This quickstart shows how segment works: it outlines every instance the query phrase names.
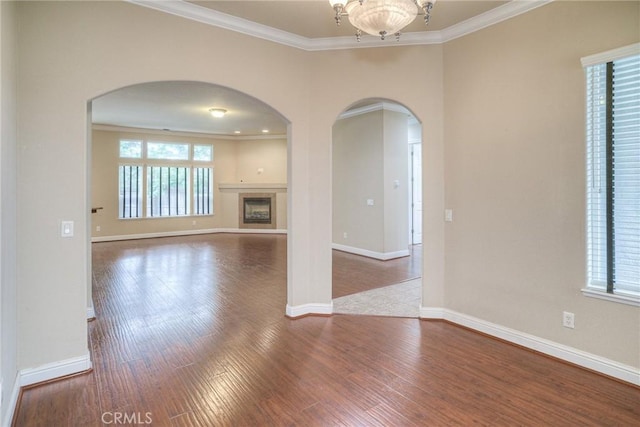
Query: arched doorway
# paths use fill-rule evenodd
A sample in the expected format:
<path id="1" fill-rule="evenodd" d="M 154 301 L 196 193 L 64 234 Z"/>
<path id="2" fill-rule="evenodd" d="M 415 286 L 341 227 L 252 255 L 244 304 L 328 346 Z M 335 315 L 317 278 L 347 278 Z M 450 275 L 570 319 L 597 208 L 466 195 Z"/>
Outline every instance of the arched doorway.
<path id="1" fill-rule="evenodd" d="M 95 98 L 88 103 L 89 189 L 92 211 L 88 219 L 90 241 L 107 241 L 226 232 L 285 233 L 288 228 L 288 120 L 267 104 L 239 91 L 210 83 L 193 81 L 161 81 L 138 84 L 121 88 Z M 244 195 L 258 196 L 260 206 L 248 206 L 260 220 L 245 218 Z M 88 282 L 88 318 L 94 317 L 90 276 Z M 213 109 L 224 110 L 222 118 L 213 114 Z M 90 253 L 87 272 L 92 273 Z"/>
<path id="2" fill-rule="evenodd" d="M 387 315 L 419 318 L 422 255 L 421 238 L 422 211 L 421 204 L 421 124 L 409 109 L 396 102 L 383 99 L 366 99 L 355 104 L 344 111 L 335 122 L 332 132 L 332 183 L 333 224 L 332 235 L 333 261 L 333 296 L 334 313 Z"/>

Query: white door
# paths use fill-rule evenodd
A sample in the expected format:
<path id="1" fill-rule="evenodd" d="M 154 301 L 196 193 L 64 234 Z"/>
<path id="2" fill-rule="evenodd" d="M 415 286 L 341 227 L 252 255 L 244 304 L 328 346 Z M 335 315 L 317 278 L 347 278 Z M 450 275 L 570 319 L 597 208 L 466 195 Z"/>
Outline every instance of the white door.
<path id="1" fill-rule="evenodd" d="M 410 153 L 411 161 L 410 165 L 411 173 L 411 210 L 412 214 L 411 229 L 411 240 L 412 244 L 422 244 L 422 175 L 421 160 L 422 156 L 420 143 L 410 144 Z"/>

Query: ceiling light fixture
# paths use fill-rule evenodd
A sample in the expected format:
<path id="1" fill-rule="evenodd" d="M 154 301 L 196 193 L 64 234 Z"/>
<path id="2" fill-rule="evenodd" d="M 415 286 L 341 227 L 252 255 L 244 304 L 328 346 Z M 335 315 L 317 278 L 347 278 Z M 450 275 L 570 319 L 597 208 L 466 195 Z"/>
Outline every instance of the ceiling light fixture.
<path id="1" fill-rule="evenodd" d="M 262 129 L 262 133 L 269 133 L 269 130 L 267 129 Z"/>
<path id="2" fill-rule="evenodd" d="M 379 36 L 383 41 L 387 35 L 394 34 L 399 41 L 400 31 L 409 24 L 419 15 L 424 15 L 425 26 L 429 23 L 432 9 L 437 0 L 328 0 L 336 13 L 335 20 L 337 25 L 341 25 L 341 17 L 347 16 L 352 25 L 356 28 L 356 38 L 359 42 L 363 33 Z"/>
<path id="3" fill-rule="evenodd" d="M 209 111 L 213 117 L 220 118 L 224 116 L 227 112 L 227 110 L 219 108 L 210 108 Z"/>

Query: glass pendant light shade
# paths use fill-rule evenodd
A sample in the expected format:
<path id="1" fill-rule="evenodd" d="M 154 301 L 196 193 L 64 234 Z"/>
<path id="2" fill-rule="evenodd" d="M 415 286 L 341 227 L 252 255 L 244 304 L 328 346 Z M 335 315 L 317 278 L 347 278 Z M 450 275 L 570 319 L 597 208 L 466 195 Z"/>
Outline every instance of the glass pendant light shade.
<path id="1" fill-rule="evenodd" d="M 366 0 L 361 4 L 357 1 L 349 2 L 345 7 L 349 20 L 353 26 L 368 34 L 379 36 L 389 35 L 397 33 L 416 18 L 418 11 L 416 4 L 413 0 Z"/>

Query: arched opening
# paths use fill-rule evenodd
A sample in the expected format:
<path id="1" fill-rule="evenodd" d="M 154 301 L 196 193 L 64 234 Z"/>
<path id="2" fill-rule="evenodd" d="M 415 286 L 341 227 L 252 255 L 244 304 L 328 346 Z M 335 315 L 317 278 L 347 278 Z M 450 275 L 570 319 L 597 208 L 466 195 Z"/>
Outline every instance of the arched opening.
<path id="1" fill-rule="evenodd" d="M 391 100 L 371 98 L 353 104 L 338 117 L 332 128 L 332 192 L 333 304 L 335 313 L 418 317 L 422 291 L 422 193 L 421 162 L 422 126 L 413 113 L 403 105 Z"/>
<path id="2" fill-rule="evenodd" d="M 281 311 L 286 301 L 287 286 L 286 255 L 289 204 L 288 189 L 288 120 L 264 102 L 236 90 L 206 82 L 186 81 L 162 81 L 137 84 L 121 88 L 95 98 L 88 103 L 88 194 L 92 209 L 87 221 L 91 242 L 137 242 L 124 249 L 133 253 L 135 247 L 148 247 L 153 239 L 168 237 L 192 239 L 176 244 L 197 246 L 195 263 L 236 263 L 231 254 L 237 248 L 252 247 L 252 257 L 269 256 L 285 266 L 281 275 L 283 300 L 275 309 Z M 234 275 L 226 271 L 205 270 L 197 275 L 188 269 L 181 270 L 182 255 L 169 249 L 159 264 L 158 281 L 171 282 L 179 273 L 194 287 L 189 290 L 197 296 L 199 285 L 214 280 L 216 275 L 228 277 Z M 220 235 L 237 234 L 238 240 L 222 239 L 225 248 L 208 246 L 195 236 Z M 94 317 L 92 284 L 96 274 L 91 263 L 92 245 L 89 243 L 88 318 Z M 140 271 L 146 269 L 145 260 L 133 255 L 129 260 L 119 259 L 122 263 L 133 262 Z M 233 264 L 238 268 L 254 268 L 254 259 Z M 210 109 L 225 109 L 223 117 L 214 117 Z M 174 288 L 169 291 L 168 302 L 181 292 Z M 125 270 L 129 276 L 137 274 L 132 270 Z M 248 242 L 249 236 L 260 236 Z"/>

